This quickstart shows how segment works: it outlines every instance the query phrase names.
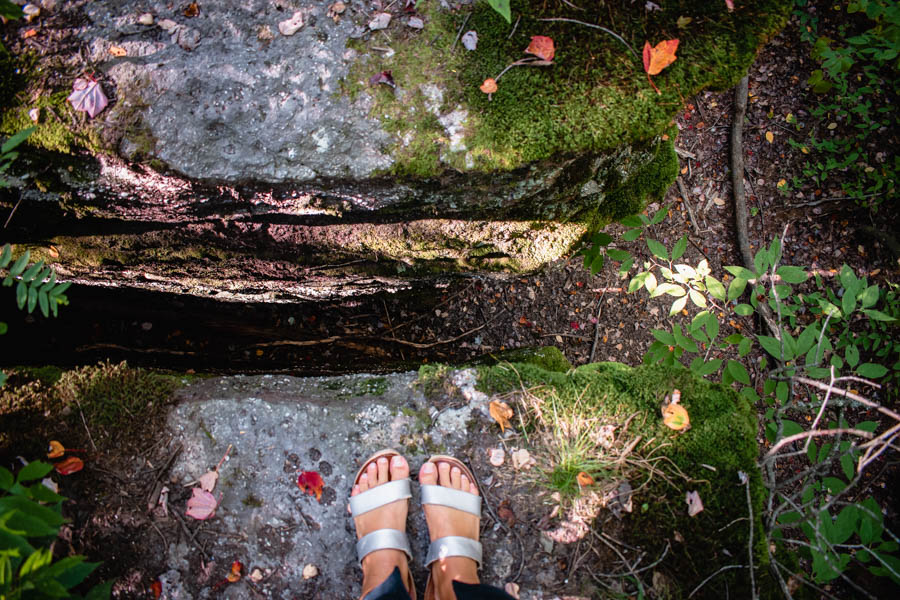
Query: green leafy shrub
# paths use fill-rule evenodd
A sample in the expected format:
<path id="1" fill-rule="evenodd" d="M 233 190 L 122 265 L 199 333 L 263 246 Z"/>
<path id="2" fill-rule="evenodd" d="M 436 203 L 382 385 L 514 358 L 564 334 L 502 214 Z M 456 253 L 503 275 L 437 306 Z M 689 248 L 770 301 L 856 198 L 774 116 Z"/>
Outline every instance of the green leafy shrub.
<path id="1" fill-rule="evenodd" d="M 103 583 L 94 587 L 84 596 L 73 593 L 71 589 L 82 583 L 99 564 L 86 562 L 83 556 L 68 556 L 54 561 L 52 544 L 65 520 L 61 513 L 62 502 L 66 499 L 39 482 L 53 470 L 52 465 L 35 460 L 23 467 L 15 478 L 9 470 L 0 466 L 0 598 L 7 600 L 36 600 L 56 598 L 95 600 L 109 598 L 112 582 Z"/>

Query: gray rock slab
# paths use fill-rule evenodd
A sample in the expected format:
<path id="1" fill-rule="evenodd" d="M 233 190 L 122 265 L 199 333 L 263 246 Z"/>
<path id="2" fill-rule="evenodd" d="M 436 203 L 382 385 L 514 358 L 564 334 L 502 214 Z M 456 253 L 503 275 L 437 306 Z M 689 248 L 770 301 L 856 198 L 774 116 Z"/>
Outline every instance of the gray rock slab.
<path id="1" fill-rule="evenodd" d="M 361 573 L 356 564 L 354 527 L 345 507 L 355 472 L 369 454 L 389 446 L 404 452 L 415 471 L 432 452 L 453 453 L 472 441 L 469 429 L 474 422 L 488 419 L 487 396 L 474 389 L 474 371 L 458 371 L 452 378 L 463 400 L 440 410 L 431 406 L 415 384 L 418 376 L 414 372 L 383 376 L 361 374 L 338 377 L 302 378 L 274 375 L 225 377 L 200 381 L 182 389 L 168 420 L 168 429 L 184 449 L 171 469 L 171 496 L 169 510 L 184 514 L 188 485 L 216 465 L 230 444 L 233 448 L 221 469 L 215 495 L 222 497 L 214 517 L 202 523 L 198 536 L 205 545 L 205 558 L 190 540 L 172 541 L 168 549 L 168 570 L 161 578 L 170 598 L 249 598 L 246 580 L 214 592 L 214 581 L 203 575 L 203 565 L 215 560 L 221 573 L 234 560 L 242 561 L 248 574 L 258 568 L 263 577 L 254 587 L 267 598 L 325 597 L 339 599 L 359 598 Z M 519 551 L 502 531 L 488 530 L 483 537 L 487 559 L 482 576 L 485 582 L 501 585 L 516 573 L 511 553 Z M 427 546 L 427 531 L 418 501 L 418 486 L 414 484 L 414 496 L 410 506 L 409 532 L 419 574 Z M 319 472 L 325 481 L 321 502 L 297 487 L 298 473 L 306 470 Z M 312 564 L 318 568 L 318 576 L 304 580 L 303 567 Z M 199 524 L 186 516 L 192 529 Z"/>

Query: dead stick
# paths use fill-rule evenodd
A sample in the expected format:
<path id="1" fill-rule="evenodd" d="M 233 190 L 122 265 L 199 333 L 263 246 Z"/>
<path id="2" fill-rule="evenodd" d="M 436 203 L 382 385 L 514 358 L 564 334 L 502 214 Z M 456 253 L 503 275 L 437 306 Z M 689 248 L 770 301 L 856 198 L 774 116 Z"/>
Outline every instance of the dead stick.
<path id="1" fill-rule="evenodd" d="M 744 171 L 742 140 L 743 121 L 746 113 L 748 92 L 748 77 L 746 74 L 735 89 L 735 113 L 733 118 L 730 151 L 735 221 L 737 240 L 742 260 L 747 269 L 754 270 L 754 260 L 750 251 L 748 235 L 746 198 L 743 185 Z M 759 313 L 774 337 L 781 341 L 781 331 L 768 304 L 759 303 L 758 308 Z"/>
<path id="2" fill-rule="evenodd" d="M 6 228 L 10 222 L 13 216 L 22 200 L 22 197 L 20 193 L 20 196 L 17 202 L 11 211 L 4 225 L 4 228 Z"/>
<path id="3" fill-rule="evenodd" d="M 700 231 L 686 187 L 680 175 L 676 179 L 677 184 L 681 193 L 684 203 L 688 211 L 695 234 L 699 237 L 701 235 Z"/>

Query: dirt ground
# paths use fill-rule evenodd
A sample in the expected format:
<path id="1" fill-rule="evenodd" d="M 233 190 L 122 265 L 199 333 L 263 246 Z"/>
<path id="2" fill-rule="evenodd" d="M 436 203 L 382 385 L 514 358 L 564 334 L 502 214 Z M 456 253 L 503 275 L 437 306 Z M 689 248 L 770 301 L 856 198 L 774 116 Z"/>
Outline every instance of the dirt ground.
<path id="1" fill-rule="evenodd" d="M 539 345 L 557 345 L 575 365 L 608 359 L 637 365 L 652 341 L 651 328 L 669 329 L 667 304 L 623 292 L 628 283 L 608 267 L 592 278 L 579 257 L 574 256 L 533 275 L 507 280 L 475 278 L 449 286 L 438 304 L 423 312 L 387 297 L 381 314 L 371 315 L 371 324 L 423 344 L 462 336 L 456 343 L 439 346 L 424 359 L 460 363 L 490 352 Z M 785 114 L 807 119 L 814 99 L 804 83 L 814 67 L 799 37 L 796 20 L 764 48 L 750 71 L 750 98 L 744 132 L 748 206 L 756 209 L 750 220 L 750 243 L 755 249 L 786 230 L 784 263 L 808 266 L 827 272 L 845 264 L 879 282 L 898 281 L 898 260 L 879 241 L 862 230 L 867 226 L 898 232 L 896 207 L 884 204 L 876 216 L 842 198 L 839 177 L 820 189 L 808 184 L 786 197 L 776 189 L 777 182 L 799 173 L 804 156 L 787 142 L 795 132 L 785 126 Z M 96 443 L 103 458 L 77 477 L 69 478 L 61 492 L 72 499 L 65 507 L 72 522 L 64 529 L 60 547 L 103 562 L 97 576 L 116 579 L 114 598 L 151 598 L 150 586 L 165 565 L 162 540 L 184 535 L 183 526 L 173 520 L 163 531 L 146 517 L 146 499 L 157 476 L 164 477 L 169 447 L 156 436 L 158 415 L 147 420 L 147 426 L 127 439 L 87 439 L 82 429 L 56 421 L 43 423 L 33 437 L 35 446 L 48 436 L 68 435 L 86 445 Z M 682 178 L 688 198 L 674 184 L 662 203 L 670 206 L 668 218 L 648 233 L 669 247 L 684 233 L 690 241 L 684 261 L 695 264 L 706 257 L 715 275 L 724 266 L 741 264 L 735 241 L 728 152 L 733 110 L 733 91 L 705 93 L 687 101 L 677 121 L 680 133 L 675 145 L 682 151 Z M 559 555 L 557 569 L 567 575 L 573 568 L 607 570 L 591 556 L 580 556 L 574 548 L 572 556 Z M 895 468 L 878 492 L 883 506 L 898 506 Z M 538 514 L 516 519 L 514 526 L 519 536 L 533 535 L 541 525 Z M 640 258 L 649 255 L 645 243 L 619 244 Z M 725 328 L 749 328 L 755 324 L 738 318 Z M 555 575 L 552 579 L 562 593 L 568 578 Z M 882 139 L 886 147 L 897 143 L 895 130 Z M 208 527 L 204 525 L 193 533 L 202 541 Z M 697 220 L 692 224 L 686 204 L 690 204 Z M 766 132 L 775 134 L 772 142 L 767 141 Z"/>

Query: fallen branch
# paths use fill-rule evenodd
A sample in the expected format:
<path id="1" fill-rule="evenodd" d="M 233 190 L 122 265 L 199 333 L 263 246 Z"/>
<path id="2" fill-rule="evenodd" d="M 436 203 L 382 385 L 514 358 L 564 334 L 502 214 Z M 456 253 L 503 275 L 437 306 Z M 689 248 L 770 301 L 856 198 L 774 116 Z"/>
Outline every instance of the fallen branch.
<path id="1" fill-rule="evenodd" d="M 863 430 L 852 428 L 835 428 L 834 429 L 807 431 L 795 434 L 782 439 L 772 447 L 763 459 L 764 463 L 776 454 L 781 448 L 790 443 L 812 437 L 832 435 L 841 435 L 845 434 L 854 435 L 867 439 L 872 439 L 873 435 L 869 432 Z"/>
<path id="2" fill-rule="evenodd" d="M 699 237 L 701 234 L 693 208 L 685 185 L 680 175 L 675 178 L 684 203 L 689 213 L 691 224 L 693 227 L 695 234 Z"/>

